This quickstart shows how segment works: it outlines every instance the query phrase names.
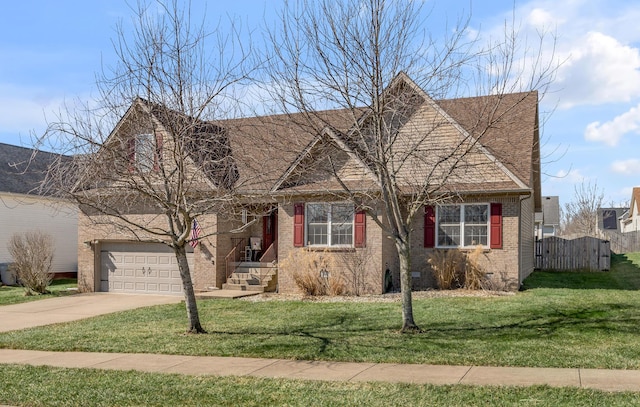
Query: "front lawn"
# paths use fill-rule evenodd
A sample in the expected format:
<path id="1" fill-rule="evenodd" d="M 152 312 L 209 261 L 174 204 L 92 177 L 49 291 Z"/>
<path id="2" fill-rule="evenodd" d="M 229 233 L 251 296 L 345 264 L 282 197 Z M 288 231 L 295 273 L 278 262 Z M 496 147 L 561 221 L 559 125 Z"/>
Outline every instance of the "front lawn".
<path id="1" fill-rule="evenodd" d="M 424 332 L 420 334 L 400 334 L 401 302 L 347 302 L 206 300 L 199 302 L 202 324 L 210 333 L 205 335 L 185 335 L 186 318 L 183 304 L 160 306 L 107 315 L 81 321 L 0 334 L 0 347 L 64 351 L 128 352 L 278 358 L 313 360 L 474 365 L 640 369 L 640 294 L 637 290 L 640 271 L 640 254 L 615 257 L 612 271 L 605 273 L 553 273 L 561 288 L 551 288 L 549 273 L 535 273 L 526 283 L 527 291 L 505 296 L 422 298 L 417 293 L 414 302 L 414 316 Z"/>
<path id="2" fill-rule="evenodd" d="M 322 303 L 303 301 L 280 301 L 258 302 L 231 300 L 212 300 L 199 302 L 202 321 L 209 335 L 185 335 L 186 318 L 183 304 L 154 307 L 97 317 L 87 320 L 0 334 L 0 347 L 66 351 L 129 352 L 281 358 L 320 360 L 478 365 L 639 369 L 640 365 L 640 295 L 633 291 L 611 290 L 532 289 L 514 296 L 479 298 L 447 298 L 415 299 L 414 316 L 425 332 L 421 334 L 399 334 L 401 308 L 399 303 Z"/>
<path id="3" fill-rule="evenodd" d="M 67 290 L 71 288 L 77 288 L 77 279 L 59 279 L 53 281 L 49 289 L 51 292 L 50 294 L 26 296 L 25 291 L 23 287 L 5 286 L 0 286 L 0 306 L 25 302 L 72 294 L 76 292 L 74 291 Z"/>
<path id="4" fill-rule="evenodd" d="M 536 272 L 524 281 L 524 289 L 541 288 L 559 288 L 580 289 L 584 290 L 593 289 L 634 290 L 640 290 L 640 253 L 631 253 L 627 254 L 612 254 L 611 261 L 611 271 L 607 272 Z"/>
<path id="5" fill-rule="evenodd" d="M 416 385 L 406 384 L 329 382 L 239 377 L 198 377 L 169 374 L 156 374 L 137 372 L 108 371 L 8 365 L 0 365 L 0 376 L 3 382 L 0 386 L 0 404 L 39 406 L 77 406 L 81 405 L 100 406 L 129 405 L 160 406 L 344 406 L 574 406 L 627 406 L 640 404 L 640 393 L 615 393 L 573 388 L 554 388 L 543 386 L 526 387 L 450 386 Z"/>

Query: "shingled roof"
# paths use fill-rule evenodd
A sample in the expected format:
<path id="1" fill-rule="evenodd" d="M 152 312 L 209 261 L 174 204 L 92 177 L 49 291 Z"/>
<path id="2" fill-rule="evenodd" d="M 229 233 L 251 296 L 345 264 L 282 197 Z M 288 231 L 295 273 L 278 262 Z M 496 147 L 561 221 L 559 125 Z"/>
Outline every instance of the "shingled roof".
<path id="1" fill-rule="evenodd" d="M 314 113 L 311 117 L 301 113 L 251 117 L 216 121 L 215 123 L 226 130 L 230 138 L 231 150 L 240 175 L 238 183 L 240 189 L 246 192 L 269 192 L 287 170 L 310 146 L 319 136 L 327 126 L 336 127 L 345 132 L 353 121 L 353 112 L 345 110 L 328 110 Z"/>
<path id="2" fill-rule="evenodd" d="M 296 172 L 296 165 L 303 163 L 313 170 L 313 162 L 329 157 L 344 165 L 348 174 L 356 174 L 358 165 L 367 167 L 355 144 L 348 139 L 351 128 L 366 119 L 366 108 L 319 111 L 309 114 L 301 113 L 251 117 L 207 122 L 196 120 L 198 130 L 190 153 L 196 158 L 201 153 L 211 154 L 208 142 L 214 139 L 220 144 L 215 162 L 225 162 L 224 168 L 213 168 L 208 177 L 218 179 L 216 185 L 227 184 L 219 182 L 229 172 L 236 191 L 249 194 L 270 192 L 275 187 L 284 192 L 303 193 L 341 188 L 341 183 L 332 178 L 315 176 L 305 179 L 304 170 Z M 463 138 L 468 136 L 477 141 L 473 146 L 474 152 L 464 159 L 472 160 L 474 167 L 456 169 L 446 188 L 459 193 L 474 193 L 528 190 L 535 191 L 536 208 L 541 208 L 539 163 L 537 92 L 519 93 L 435 101 L 421 91 L 406 75 L 402 74 L 394 82 L 395 90 L 415 92 L 411 100 L 417 101 L 416 109 L 411 109 L 406 121 L 418 121 L 404 129 L 408 151 L 416 147 L 411 138 L 421 139 L 421 135 L 412 133 L 434 123 L 434 115 L 439 117 L 438 122 L 446 127 L 444 137 L 437 130 L 429 142 L 430 154 L 453 137 Z M 413 153 L 416 158 L 399 177 L 418 179 L 430 168 L 430 160 Z M 171 131 L 171 121 L 179 121 L 185 116 L 146 102 L 153 114 Z M 360 171 L 363 188 L 375 187 L 375 180 L 366 179 L 367 170 Z M 330 149 L 332 134 L 334 143 L 345 142 L 342 147 Z M 358 179 L 354 175 L 348 182 L 358 184 Z"/>
<path id="3" fill-rule="evenodd" d="M 437 129 L 425 150 L 434 153 L 443 139 L 450 138 L 456 134 L 467 137 L 459 132 L 465 132 L 478 142 L 474 146 L 474 157 L 468 156 L 476 163 L 455 169 L 456 174 L 445 188 L 461 193 L 475 193 L 509 191 L 528 189 L 535 191 L 535 207 L 541 209 L 539 162 L 537 94 L 533 92 L 433 101 L 425 94 L 418 107 L 412 110 L 407 122 L 419 121 L 404 131 L 406 137 L 422 138 L 407 133 L 436 123 L 447 135 L 439 137 Z M 300 119 L 299 115 L 288 115 L 243 119 L 254 126 L 256 144 L 247 142 L 243 136 L 235 137 L 233 152 L 242 151 L 242 156 L 257 157 L 264 165 L 261 169 L 268 170 L 274 175 L 267 179 L 261 174 L 251 175 L 252 171 L 247 171 L 243 176 L 260 178 L 265 184 L 272 184 L 274 179 L 304 157 L 308 160 L 320 160 L 328 154 L 341 154 L 340 148 L 328 153 L 325 145 L 318 141 L 320 136 L 329 127 L 335 130 L 328 133 L 336 135 L 335 141 L 344 140 L 346 146 L 358 155 L 357 146 L 347 140 L 350 126 L 358 120 L 350 110 L 334 110 L 325 112 L 316 112 L 315 115 L 326 118 L 326 122 L 320 121 L 316 127 L 301 128 L 295 123 Z M 339 189 L 343 186 L 329 175 L 322 180 L 312 169 L 306 181 L 290 180 L 279 185 L 279 190 L 286 190 L 292 193 L 312 192 Z M 415 163 L 407 167 L 412 171 L 397 176 L 416 177 L 429 171 L 430 161 L 416 156 Z M 421 145 L 411 141 L 406 148 L 424 147 L 424 141 L 418 141 Z M 433 119 L 433 109 L 440 109 L 443 119 Z M 343 156 L 342 163 L 348 163 Z M 305 177 L 297 174 L 298 179 Z"/>
<path id="4" fill-rule="evenodd" d="M 536 160 L 539 160 L 539 148 L 537 100 L 538 96 L 536 91 L 530 92 L 444 100 L 436 101 L 440 106 L 471 135 L 477 138 L 481 144 L 485 147 L 503 164 L 526 185 L 532 187 L 538 174 L 533 173 Z"/>
<path id="5" fill-rule="evenodd" d="M 45 178 L 50 165 L 60 157 L 55 154 L 7 144 L 0 143 L 0 192 L 19 194 L 28 194 L 37 195 L 42 182 Z"/>

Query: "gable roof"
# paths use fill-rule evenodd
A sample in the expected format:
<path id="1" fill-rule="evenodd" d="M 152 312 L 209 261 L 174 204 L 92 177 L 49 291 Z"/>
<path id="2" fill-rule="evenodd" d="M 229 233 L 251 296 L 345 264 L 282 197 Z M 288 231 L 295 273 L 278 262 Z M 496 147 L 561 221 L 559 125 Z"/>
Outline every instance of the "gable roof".
<path id="1" fill-rule="evenodd" d="M 539 182 L 539 173 L 536 173 L 536 160 L 539 165 L 539 140 L 537 104 L 538 100 L 537 91 L 511 94 L 483 96 L 477 97 L 443 100 L 437 102 L 449 115 L 472 135 L 480 139 L 480 143 L 525 184 L 533 188 L 533 182 Z"/>
<path id="2" fill-rule="evenodd" d="M 23 147 L 0 143 L 0 192 L 19 194 L 26 194 L 39 195 L 41 184 L 45 179 L 50 165 L 61 156 L 55 154 Z"/>
<path id="3" fill-rule="evenodd" d="M 105 141 L 102 148 L 113 143 L 119 143 L 114 150 L 130 148 L 130 144 L 122 142 L 139 134 L 156 132 L 156 138 L 160 134 L 183 137 L 186 161 L 199 170 L 200 180 L 200 186 L 214 189 L 220 187 L 228 188 L 236 182 L 238 178 L 237 168 L 234 163 L 227 130 L 213 123 L 198 119 L 151 102 L 141 98 L 136 98 L 111 132 Z M 163 140 L 161 136 L 155 140 L 163 145 L 176 145 L 169 140 Z M 130 151 L 121 151 L 119 159 L 124 159 L 129 156 Z"/>
<path id="4" fill-rule="evenodd" d="M 417 102 L 404 120 L 398 137 L 404 137 L 406 142 L 397 143 L 397 154 L 412 158 L 397 175 L 400 183 L 404 179 L 427 177 L 434 165 L 428 157 L 430 153 L 416 154 L 415 150 L 419 148 L 432 152 L 445 144 L 468 143 L 473 157 L 464 157 L 471 163 L 465 168 L 456 168 L 446 188 L 461 193 L 476 193 L 502 191 L 533 190 L 535 194 L 535 208 L 541 209 L 539 166 L 537 103 L 537 93 L 533 92 L 438 101 L 433 100 L 402 72 L 393 82 L 387 91 L 391 92 L 404 87 Z M 367 117 L 366 109 L 362 109 L 363 114 L 356 121 L 350 120 L 355 125 L 346 131 L 324 131 L 345 151 L 353 157 L 361 157 L 360 164 L 366 168 L 366 152 L 359 151 L 358 141 L 352 141 L 355 127 L 362 126 Z M 323 184 L 313 175 L 304 188 L 297 182 L 289 183 L 298 191 L 320 191 L 336 184 L 332 177 L 325 179 Z M 283 177 L 291 175 L 304 156 L 314 156 L 312 149 L 320 149 L 317 140 L 293 160 Z M 436 129 L 428 139 L 423 134 L 429 126 Z M 275 187 L 287 187 L 285 180 L 281 178 Z M 447 167 L 440 170 L 447 173 Z M 474 170 L 469 171 L 471 164 Z"/>
<path id="5" fill-rule="evenodd" d="M 329 124 L 341 131 L 348 129 L 353 119 L 353 112 L 344 110 L 329 110 L 316 112 L 311 116 L 301 113 L 250 117 L 235 119 L 220 120 L 213 122 L 226 130 L 230 140 L 231 149 L 239 175 L 238 185 L 240 190 L 247 193 L 256 192 L 263 193 L 271 191 L 274 186 L 283 182 L 295 167 L 295 164 L 301 161 L 312 151 L 313 147 L 322 137 L 322 132 Z"/>
<path id="6" fill-rule="evenodd" d="M 140 100 L 167 130 L 171 130 L 174 120 L 190 119 L 202 130 L 191 152 L 197 159 L 197 153 L 210 138 L 221 138 L 219 158 L 229 158 L 224 172 L 232 168 L 234 187 L 239 192 L 249 194 L 279 191 L 292 193 L 342 190 L 341 182 L 334 176 L 319 177 L 298 167 L 321 160 L 333 159 L 331 164 L 353 176 L 350 182 L 361 188 L 369 188 L 377 185 L 370 165 L 358 150 L 359 145 L 350 138 L 357 126 L 367 120 L 367 109 L 344 109 L 219 120 L 209 122 L 199 121 Z M 408 95 L 415 104 L 408 111 L 400 133 L 408 141 L 423 129 L 428 120 L 436 120 L 446 131 L 433 131 L 432 146 L 444 145 L 452 137 L 459 143 L 470 143 L 473 154 L 463 158 L 476 166 L 456 169 L 447 187 L 458 193 L 490 193 L 495 192 L 534 191 L 536 210 L 541 208 L 540 188 L 537 104 L 537 92 L 434 101 L 405 74 L 400 73 L 385 92 L 397 92 L 399 98 Z M 400 145 L 398 154 L 412 154 L 415 159 L 398 174 L 407 179 L 422 176 L 430 171 L 431 162 L 428 154 L 419 155 L 414 152 L 415 144 Z M 407 123 L 419 131 L 410 131 Z"/>

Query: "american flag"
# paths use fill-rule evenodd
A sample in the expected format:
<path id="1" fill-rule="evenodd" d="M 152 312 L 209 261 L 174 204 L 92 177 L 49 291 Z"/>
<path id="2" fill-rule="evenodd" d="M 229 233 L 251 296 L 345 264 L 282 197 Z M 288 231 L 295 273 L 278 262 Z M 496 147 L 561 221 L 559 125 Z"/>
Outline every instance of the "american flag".
<path id="1" fill-rule="evenodd" d="M 196 220 L 194 218 L 190 237 L 190 241 L 189 244 L 194 248 L 199 244 L 199 240 L 198 239 L 202 231 L 202 230 L 200 226 Z"/>

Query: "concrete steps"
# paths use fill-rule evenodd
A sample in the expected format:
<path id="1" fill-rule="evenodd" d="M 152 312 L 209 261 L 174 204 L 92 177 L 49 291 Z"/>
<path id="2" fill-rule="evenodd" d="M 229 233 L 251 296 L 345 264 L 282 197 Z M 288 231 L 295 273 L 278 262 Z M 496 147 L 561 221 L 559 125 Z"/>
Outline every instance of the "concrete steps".
<path id="1" fill-rule="evenodd" d="M 249 291 L 258 293 L 275 291 L 277 283 L 277 265 L 273 263 L 243 262 L 231 264 L 236 268 L 227 281 L 222 287 L 223 290 L 228 290 Z"/>

